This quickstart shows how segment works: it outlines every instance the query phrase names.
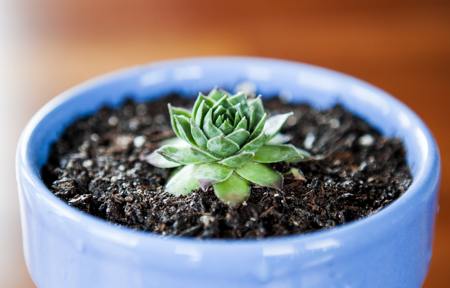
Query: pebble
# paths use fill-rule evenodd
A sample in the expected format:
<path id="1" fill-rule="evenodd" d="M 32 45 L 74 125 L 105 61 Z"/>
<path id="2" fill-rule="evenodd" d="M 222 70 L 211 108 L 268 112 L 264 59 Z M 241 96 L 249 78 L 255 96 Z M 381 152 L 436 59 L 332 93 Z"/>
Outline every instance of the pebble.
<path id="1" fill-rule="evenodd" d="M 208 226 L 213 222 L 214 222 L 215 218 L 213 216 L 207 215 L 202 215 L 199 219 L 199 220 L 203 225 Z"/>
<path id="2" fill-rule="evenodd" d="M 303 144 L 306 149 L 310 149 L 312 148 L 316 138 L 315 136 L 312 132 L 308 132 L 304 140 L 304 142 Z"/>
<path id="3" fill-rule="evenodd" d="M 93 133 L 90 137 L 91 141 L 96 142 L 98 142 L 100 139 L 99 135 L 95 133 Z"/>
<path id="4" fill-rule="evenodd" d="M 129 122 L 129 129 L 133 131 L 137 130 L 139 126 L 139 120 L 137 119 L 131 119 Z"/>
<path id="5" fill-rule="evenodd" d="M 111 116 L 110 118 L 109 116 L 108 123 L 110 126 L 115 126 L 117 125 L 119 121 L 118 117 L 114 116 Z"/>
<path id="6" fill-rule="evenodd" d="M 330 127 L 334 129 L 335 129 L 339 128 L 340 124 L 340 121 L 337 119 L 333 118 L 329 120 Z"/>
<path id="7" fill-rule="evenodd" d="M 140 148 L 141 147 L 145 144 L 146 140 L 145 136 L 138 136 L 134 138 L 133 143 L 136 148 Z"/>
<path id="8" fill-rule="evenodd" d="M 372 135 L 367 134 L 363 136 L 362 136 L 358 139 L 358 143 L 362 146 L 370 146 L 374 143 L 374 139 Z"/>
<path id="9" fill-rule="evenodd" d="M 130 136 L 126 135 L 119 135 L 115 140 L 116 145 L 120 146 L 122 148 L 126 148 L 133 140 Z"/>
<path id="10" fill-rule="evenodd" d="M 82 165 L 84 168 L 88 168 L 92 167 L 93 163 L 93 161 L 89 159 L 88 160 L 84 160 L 82 164 Z"/>

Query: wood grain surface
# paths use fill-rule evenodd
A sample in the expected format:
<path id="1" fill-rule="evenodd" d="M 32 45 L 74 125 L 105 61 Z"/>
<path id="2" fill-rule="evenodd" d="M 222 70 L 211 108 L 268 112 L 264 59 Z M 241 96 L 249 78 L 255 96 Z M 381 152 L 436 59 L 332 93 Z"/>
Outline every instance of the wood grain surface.
<path id="1" fill-rule="evenodd" d="M 247 55 L 283 58 L 312 63 L 345 72 L 368 81 L 390 92 L 417 112 L 433 131 L 441 150 L 443 166 L 440 212 L 438 218 L 432 263 L 425 287 L 448 287 L 450 268 L 450 131 L 450 1 L 299 1 L 261 0 L 241 1 L 237 0 L 221 1 L 191 0 L 148 1 L 88 0 L 67 1 L 53 0 L 29 0 L 23 12 L 28 44 L 25 50 L 29 60 L 24 66 L 24 72 L 33 93 L 18 101 L 29 108 L 30 113 L 61 91 L 92 76 L 122 67 L 168 58 L 205 55 Z M 20 287 L 32 286 L 28 279 Z M 25 270 L 21 262 L 19 269 Z"/>

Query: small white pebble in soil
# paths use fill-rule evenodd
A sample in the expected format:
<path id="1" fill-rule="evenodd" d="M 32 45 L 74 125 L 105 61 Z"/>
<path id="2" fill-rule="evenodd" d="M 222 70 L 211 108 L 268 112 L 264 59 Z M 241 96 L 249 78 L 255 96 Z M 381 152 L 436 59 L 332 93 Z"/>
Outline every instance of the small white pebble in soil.
<path id="1" fill-rule="evenodd" d="M 199 219 L 199 220 L 203 225 L 208 226 L 213 222 L 214 222 L 215 218 L 212 216 L 206 215 L 202 215 Z"/>
<path id="2" fill-rule="evenodd" d="M 372 135 L 367 134 L 363 136 L 362 136 L 358 139 L 358 143 L 362 146 L 370 146 L 374 143 L 374 139 Z"/>
<path id="3" fill-rule="evenodd" d="M 91 133 L 90 140 L 94 142 L 98 142 L 100 138 L 98 134 L 94 133 L 92 135 Z"/>
<path id="4" fill-rule="evenodd" d="M 137 130 L 139 126 L 139 120 L 137 119 L 132 119 L 129 121 L 129 125 L 128 125 L 131 131 L 132 130 Z"/>
<path id="5" fill-rule="evenodd" d="M 367 166 L 367 164 L 364 160 L 359 166 L 358 169 L 359 171 L 363 171 Z"/>
<path id="6" fill-rule="evenodd" d="M 340 126 L 340 121 L 338 119 L 332 118 L 334 119 L 330 119 L 329 122 L 331 128 L 336 129 Z"/>
<path id="7" fill-rule="evenodd" d="M 82 165 L 84 168 L 88 168 L 92 166 L 93 165 L 93 161 L 89 159 L 88 160 L 84 160 L 82 164 Z"/>
<path id="8" fill-rule="evenodd" d="M 145 136 L 138 136 L 134 138 L 133 143 L 136 148 L 140 148 L 141 147 L 145 144 L 146 140 Z"/>
<path id="9" fill-rule="evenodd" d="M 312 132 L 308 132 L 310 133 L 307 133 L 306 138 L 305 136 L 304 142 L 303 144 L 306 149 L 310 149 L 312 148 L 316 138 L 314 134 Z"/>
<path id="10" fill-rule="evenodd" d="M 116 116 L 111 116 L 110 118 L 109 116 L 108 123 L 111 126 L 116 126 L 118 124 L 119 120 Z"/>
<path id="11" fill-rule="evenodd" d="M 123 148 L 126 148 L 133 140 L 130 136 L 126 135 L 119 135 L 115 140 L 115 144 Z"/>

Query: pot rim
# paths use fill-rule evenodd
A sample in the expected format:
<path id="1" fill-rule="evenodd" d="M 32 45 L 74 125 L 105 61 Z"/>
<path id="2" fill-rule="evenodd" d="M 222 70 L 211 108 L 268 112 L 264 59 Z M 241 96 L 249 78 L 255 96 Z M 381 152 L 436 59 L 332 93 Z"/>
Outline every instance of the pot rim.
<path id="1" fill-rule="evenodd" d="M 195 246 L 210 246 L 213 248 L 225 244 L 231 247 L 254 245 L 260 246 L 292 244 L 293 240 L 296 244 L 302 244 L 309 250 L 336 248 L 341 242 L 333 239 L 344 238 L 354 244 L 362 240 L 357 237 L 352 237 L 353 232 L 372 225 L 387 223 L 398 213 L 412 208 L 410 204 L 420 200 L 420 195 L 438 185 L 440 174 L 440 158 L 438 148 L 432 134 L 420 118 L 404 104 L 379 88 L 346 74 L 313 65 L 285 60 L 258 57 L 226 56 L 219 57 L 205 57 L 183 58 L 153 62 L 128 68 L 121 69 L 93 78 L 63 92 L 42 107 L 30 120 L 23 131 L 19 141 L 16 157 L 16 172 L 18 184 L 22 181 L 20 177 L 25 177 L 33 187 L 33 191 L 42 203 L 55 211 L 58 216 L 65 218 L 73 223 L 82 223 L 88 233 L 95 234 L 95 236 L 128 246 L 134 246 L 149 242 L 155 243 L 155 241 L 162 243 Z M 281 236 L 276 236 L 259 239 L 202 239 L 176 236 L 170 237 L 165 237 L 152 232 L 135 230 L 123 226 L 119 226 L 70 206 L 52 193 L 46 186 L 37 172 L 30 153 L 30 140 L 36 128 L 47 116 L 54 109 L 70 99 L 77 97 L 79 93 L 105 82 L 110 82 L 118 78 L 124 73 L 137 73 L 150 68 L 180 63 L 189 64 L 194 64 L 198 62 L 213 62 L 216 61 L 247 61 L 262 65 L 279 64 L 294 65 L 305 68 L 318 70 L 334 77 L 341 77 L 372 90 L 378 101 L 385 102 L 407 116 L 412 125 L 423 137 L 415 141 L 420 141 L 422 151 L 407 151 L 407 153 L 421 153 L 426 156 L 424 161 L 417 163 L 419 167 L 411 185 L 403 195 L 379 211 L 366 217 L 330 228 L 306 233 Z"/>

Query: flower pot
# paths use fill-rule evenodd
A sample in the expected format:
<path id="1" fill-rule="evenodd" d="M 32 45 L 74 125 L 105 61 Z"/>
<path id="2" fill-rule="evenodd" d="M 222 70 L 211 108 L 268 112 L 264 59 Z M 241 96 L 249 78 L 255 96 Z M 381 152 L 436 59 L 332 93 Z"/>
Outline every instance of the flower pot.
<path id="1" fill-rule="evenodd" d="M 24 253 L 28 269 L 37 287 L 276 287 L 420 287 L 425 279 L 430 261 L 440 173 L 440 164 L 437 146 L 429 131 L 423 123 L 410 109 L 381 90 L 354 78 L 313 66 L 278 60 L 233 57 L 229 58 L 198 58 L 157 63 L 125 70 L 90 81 L 62 94 L 39 111 L 27 126 L 21 138 L 17 155 L 17 174 L 20 197 Z M 175 237 L 162 237 L 152 233 L 136 231 L 115 225 L 72 208 L 52 194 L 41 180 L 40 169 L 47 160 L 51 144 L 57 139 L 64 128 L 80 116 L 93 113 L 103 105 L 119 105 L 125 97 L 133 96 L 136 101 L 147 101 L 175 91 L 183 95 L 193 95 L 216 86 L 231 89 L 244 81 L 253 82 L 262 95 L 283 95 L 289 102 L 306 102 L 318 108 L 324 108 L 339 103 L 377 128 L 386 135 L 398 137 L 403 140 L 414 179 L 406 193 L 387 207 L 369 217 L 331 229 L 307 234 L 256 240 L 203 240 Z"/>

